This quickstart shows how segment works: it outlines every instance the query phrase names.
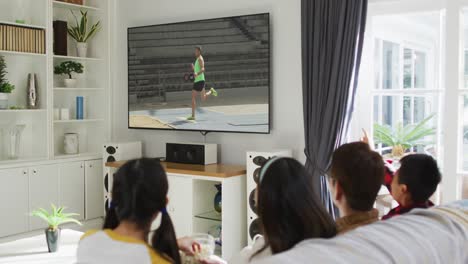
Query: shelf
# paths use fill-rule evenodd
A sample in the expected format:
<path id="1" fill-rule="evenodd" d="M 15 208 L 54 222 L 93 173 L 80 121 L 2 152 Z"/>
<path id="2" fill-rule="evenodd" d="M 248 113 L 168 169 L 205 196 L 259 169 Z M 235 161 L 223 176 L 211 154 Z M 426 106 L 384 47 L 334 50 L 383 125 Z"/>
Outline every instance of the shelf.
<path id="1" fill-rule="evenodd" d="M 82 10 L 97 11 L 101 11 L 101 9 L 94 7 L 90 6 L 82 5 L 67 3 L 59 1 L 53 1 L 53 4 L 54 8 L 59 8 L 75 10 Z"/>
<path id="2" fill-rule="evenodd" d="M 4 166 L 20 164 L 24 163 L 35 162 L 46 160 L 47 160 L 47 157 L 40 157 L 32 158 L 34 157 L 30 157 L 28 158 L 21 158 L 13 160 L 4 159 L 0 159 L 0 167 L 4 167 Z"/>
<path id="3" fill-rule="evenodd" d="M 37 29 L 47 29 L 45 28 L 47 27 L 43 26 L 28 24 L 17 23 L 13 22 L 5 21 L 0 20 L 0 24 L 7 25 L 15 26 L 20 27 L 32 28 Z"/>
<path id="4" fill-rule="evenodd" d="M 8 109 L 6 110 L 0 110 L 0 113 L 44 113 L 47 111 L 43 109 L 12 109 Z"/>
<path id="5" fill-rule="evenodd" d="M 14 55 L 29 56 L 44 57 L 45 59 L 46 55 L 47 54 L 37 53 L 32 53 L 22 52 L 10 51 L 0 50 L 0 55 L 4 54 L 9 55 Z"/>
<path id="6" fill-rule="evenodd" d="M 92 152 L 88 153 L 70 154 L 65 154 L 55 155 L 54 158 L 55 160 L 60 159 L 66 159 L 81 158 L 85 158 L 83 157 L 89 158 L 87 157 L 94 158 L 102 158 L 102 154 L 100 153 L 91 153 Z"/>
<path id="7" fill-rule="evenodd" d="M 55 120 L 54 123 L 57 124 L 77 123 L 87 123 L 98 122 L 102 122 L 105 120 L 103 119 L 88 119 L 78 120 L 75 119 L 71 120 Z"/>
<path id="8" fill-rule="evenodd" d="M 104 89 L 102 88 L 70 88 L 60 87 L 56 87 L 55 86 L 54 91 L 65 91 L 63 92 L 72 91 L 104 91 Z"/>
<path id="9" fill-rule="evenodd" d="M 215 211 L 211 211 L 209 212 L 200 214 L 195 216 L 195 218 L 197 218 L 209 220 L 218 221 L 222 221 L 222 215 L 219 213 Z"/>
<path id="10" fill-rule="evenodd" d="M 102 61 L 104 60 L 99 58 L 83 57 L 65 56 L 58 55 L 54 55 L 54 59 L 71 60 L 91 61 Z"/>

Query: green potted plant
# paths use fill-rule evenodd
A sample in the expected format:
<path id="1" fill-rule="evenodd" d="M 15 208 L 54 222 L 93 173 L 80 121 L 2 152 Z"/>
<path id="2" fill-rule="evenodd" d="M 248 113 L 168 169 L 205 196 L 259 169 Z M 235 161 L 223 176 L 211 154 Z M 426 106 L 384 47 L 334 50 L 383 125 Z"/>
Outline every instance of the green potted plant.
<path id="1" fill-rule="evenodd" d="M 392 151 L 391 155 L 395 158 L 399 158 L 403 156 L 408 149 L 417 145 L 427 144 L 431 143 L 423 140 L 428 136 L 436 135 L 436 128 L 432 126 L 428 126 L 428 122 L 436 115 L 433 114 L 416 124 L 411 124 L 404 126 L 400 123 L 397 124 L 396 128 L 393 128 L 387 125 L 374 124 L 374 140 L 376 144 L 382 144 L 385 146 L 392 147 Z"/>
<path id="2" fill-rule="evenodd" d="M 54 73 L 58 75 L 65 75 L 69 78 L 65 78 L 64 81 L 65 87 L 70 88 L 76 87 L 77 80 L 73 78 L 72 73 L 76 73 L 80 74 L 83 73 L 83 66 L 81 63 L 72 61 L 66 61 L 61 63 L 54 68 Z"/>
<path id="3" fill-rule="evenodd" d="M 49 252 L 56 252 L 58 249 L 60 238 L 60 230 L 59 226 L 66 223 L 75 223 L 81 225 L 79 221 L 72 217 L 80 214 L 72 213 L 64 213 L 65 207 L 57 207 L 52 204 L 52 211 L 49 213 L 46 209 L 40 208 L 32 212 L 32 216 L 35 216 L 40 218 L 47 222 L 48 226 L 45 230 L 46 238 Z"/>
<path id="4" fill-rule="evenodd" d="M 87 57 L 87 41 L 95 35 L 100 28 L 100 21 L 93 25 L 88 29 L 88 13 L 81 10 L 81 18 L 79 22 L 75 14 L 71 11 L 75 19 L 76 25 L 68 27 L 68 32 L 71 37 L 77 41 L 77 53 L 78 57 Z"/>
<path id="5" fill-rule="evenodd" d="M 15 86 L 9 83 L 6 77 L 7 72 L 6 69 L 7 68 L 5 60 L 3 56 L 0 56 L 0 109 L 8 109 L 8 100 L 9 96 L 8 96 L 15 88 Z"/>

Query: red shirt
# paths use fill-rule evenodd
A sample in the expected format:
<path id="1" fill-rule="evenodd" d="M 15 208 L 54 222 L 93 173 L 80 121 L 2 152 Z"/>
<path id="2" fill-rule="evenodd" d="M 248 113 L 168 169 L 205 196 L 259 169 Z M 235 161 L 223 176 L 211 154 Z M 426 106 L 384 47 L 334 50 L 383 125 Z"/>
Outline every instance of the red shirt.
<path id="1" fill-rule="evenodd" d="M 382 220 L 386 220 L 398 215 L 401 215 L 409 212 L 413 209 L 418 208 L 426 209 L 435 205 L 430 201 L 428 199 L 426 202 L 420 203 L 416 203 L 411 206 L 407 207 L 399 206 L 393 209 L 386 215 L 382 217 Z"/>

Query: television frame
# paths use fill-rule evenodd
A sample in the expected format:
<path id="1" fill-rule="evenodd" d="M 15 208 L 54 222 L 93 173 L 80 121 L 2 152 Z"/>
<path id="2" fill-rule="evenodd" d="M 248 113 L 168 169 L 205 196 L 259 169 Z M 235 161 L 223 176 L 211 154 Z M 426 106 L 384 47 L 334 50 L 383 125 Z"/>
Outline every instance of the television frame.
<path id="1" fill-rule="evenodd" d="M 272 76 L 271 62 L 272 58 L 271 51 L 271 17 L 269 12 L 259 13 L 231 16 L 206 19 L 193 20 L 180 22 L 165 23 L 149 25 L 132 27 L 127 28 L 127 129 L 144 130 L 175 131 L 181 131 L 196 132 L 201 133 L 204 135 L 215 132 L 218 133 L 227 133 L 250 134 L 262 134 L 264 135 L 271 134 L 272 124 L 272 90 Z M 164 26 L 197 22 L 202 22 L 221 19 L 237 18 L 241 17 L 250 16 L 254 16 L 257 15 L 267 15 L 268 19 L 268 52 L 269 57 L 268 62 L 268 94 L 267 92 L 268 100 L 268 132 L 259 132 L 239 131 L 231 130 L 233 131 L 223 130 L 211 130 L 189 129 L 177 129 L 157 128 L 135 127 L 130 127 L 130 112 L 129 85 L 130 81 L 129 66 L 129 40 L 130 30 L 133 29 L 150 27 L 159 26 Z"/>

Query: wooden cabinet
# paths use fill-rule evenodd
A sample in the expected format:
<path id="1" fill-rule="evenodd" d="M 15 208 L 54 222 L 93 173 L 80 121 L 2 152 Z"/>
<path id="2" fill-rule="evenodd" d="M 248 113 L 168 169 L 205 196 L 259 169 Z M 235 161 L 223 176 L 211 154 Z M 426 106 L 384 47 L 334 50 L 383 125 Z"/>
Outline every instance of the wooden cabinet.
<path id="1" fill-rule="evenodd" d="M 29 175 L 29 212 L 30 212 L 39 208 L 43 208 L 47 210 L 50 208 L 51 204 L 59 205 L 59 173 L 58 166 L 54 165 L 46 165 L 40 166 L 32 167 L 28 169 Z M 45 228 L 48 226 L 43 220 L 36 217 L 30 217 L 30 230 L 35 230 Z"/>
<path id="2" fill-rule="evenodd" d="M 0 237 L 7 236 L 28 231 L 29 223 L 29 203 L 28 196 L 29 198 L 28 189 L 28 173 L 27 169 L 9 169 L 0 171 L 0 210 L 1 214 Z"/>
<path id="3" fill-rule="evenodd" d="M 77 162 L 72 162 L 60 164 L 59 165 L 59 206 L 63 206 L 66 207 L 65 212 L 74 213 L 80 214 L 76 218 L 79 220 L 83 220 L 85 217 L 85 173 L 84 162 L 81 161 Z"/>
<path id="4" fill-rule="evenodd" d="M 105 216 L 104 215 L 103 188 L 104 190 L 103 181 L 103 171 L 102 160 L 94 160 L 90 161 L 86 161 L 85 164 L 85 220 L 93 219 Z"/>

